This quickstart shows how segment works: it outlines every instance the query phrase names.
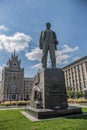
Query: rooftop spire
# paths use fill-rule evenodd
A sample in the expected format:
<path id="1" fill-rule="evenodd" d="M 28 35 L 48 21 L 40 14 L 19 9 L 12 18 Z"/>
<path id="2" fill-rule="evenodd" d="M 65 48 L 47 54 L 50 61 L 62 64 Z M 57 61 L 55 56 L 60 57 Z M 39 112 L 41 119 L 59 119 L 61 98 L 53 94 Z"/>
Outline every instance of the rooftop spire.
<path id="1" fill-rule="evenodd" d="M 15 55 L 15 48 L 14 50 L 14 57 Z"/>

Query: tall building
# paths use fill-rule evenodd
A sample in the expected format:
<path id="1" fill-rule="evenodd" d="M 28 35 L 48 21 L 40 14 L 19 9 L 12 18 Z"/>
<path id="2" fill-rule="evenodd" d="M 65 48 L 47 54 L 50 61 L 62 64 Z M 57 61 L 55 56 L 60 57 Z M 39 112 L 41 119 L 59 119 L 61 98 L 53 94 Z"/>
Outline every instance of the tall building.
<path id="1" fill-rule="evenodd" d="M 7 64 L 7 66 L 3 68 L 2 73 L 2 78 L 1 93 L 1 99 L 2 101 L 9 100 L 23 100 L 24 98 L 24 68 L 21 68 L 21 60 L 18 59 L 18 56 L 15 55 L 15 50 L 14 53 L 8 61 Z"/>
<path id="2" fill-rule="evenodd" d="M 71 87 L 71 90 L 74 91 L 83 91 L 83 93 L 86 89 L 87 91 L 87 56 L 83 57 L 76 61 L 63 68 L 64 73 L 65 77 L 66 88 L 67 87 Z"/>
<path id="3" fill-rule="evenodd" d="M 0 103 L 1 101 L 1 97 L 2 99 L 1 92 L 2 94 L 1 88 L 2 84 L 0 80 Z"/>
<path id="4" fill-rule="evenodd" d="M 25 100 L 29 100 L 30 99 L 32 87 L 34 82 L 34 78 L 30 78 L 26 77 L 25 79 L 24 77 L 24 98 Z"/>

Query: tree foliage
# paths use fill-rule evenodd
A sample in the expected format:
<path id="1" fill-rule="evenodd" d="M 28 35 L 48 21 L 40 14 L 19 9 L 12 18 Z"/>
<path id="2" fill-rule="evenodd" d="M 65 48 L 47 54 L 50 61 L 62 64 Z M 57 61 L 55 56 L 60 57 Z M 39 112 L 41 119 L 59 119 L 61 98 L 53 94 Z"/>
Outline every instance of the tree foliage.
<path id="1" fill-rule="evenodd" d="M 71 90 L 71 87 L 68 86 L 66 92 L 67 90 L 67 97 L 70 98 L 80 98 L 84 96 L 83 92 L 79 92 L 79 91 L 76 92 Z"/>

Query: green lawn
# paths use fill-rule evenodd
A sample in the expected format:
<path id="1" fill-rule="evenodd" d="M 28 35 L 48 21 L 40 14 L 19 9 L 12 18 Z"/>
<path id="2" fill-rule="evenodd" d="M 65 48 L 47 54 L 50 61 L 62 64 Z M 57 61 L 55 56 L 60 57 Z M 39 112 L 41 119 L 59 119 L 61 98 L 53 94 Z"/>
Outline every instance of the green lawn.
<path id="1" fill-rule="evenodd" d="M 0 110 L 0 130 L 87 130 L 87 116 L 76 117 L 70 118 L 59 118 L 50 120 L 46 120 L 38 122 L 32 122 L 25 117 L 19 112 L 22 110 Z M 87 112 L 87 109 L 83 109 L 83 111 Z"/>

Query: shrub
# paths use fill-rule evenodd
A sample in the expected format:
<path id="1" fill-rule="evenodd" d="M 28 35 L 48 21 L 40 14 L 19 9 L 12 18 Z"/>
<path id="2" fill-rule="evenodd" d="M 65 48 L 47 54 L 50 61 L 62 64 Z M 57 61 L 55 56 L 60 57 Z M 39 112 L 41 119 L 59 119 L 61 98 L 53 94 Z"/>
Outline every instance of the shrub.
<path id="1" fill-rule="evenodd" d="M 68 91 L 67 92 L 67 97 L 70 98 L 80 98 L 84 96 L 85 95 L 81 92 Z"/>
<path id="2" fill-rule="evenodd" d="M 6 101 L 2 103 L 0 104 L 2 105 L 7 106 L 16 105 L 20 105 L 18 106 L 25 105 L 30 105 L 30 101 Z"/>
<path id="3" fill-rule="evenodd" d="M 77 99 L 69 98 L 68 101 L 68 103 L 87 103 L 87 99 Z"/>
<path id="4" fill-rule="evenodd" d="M 6 106 L 10 106 L 10 101 L 6 101 L 0 104 L 2 104 L 2 105 Z"/>

